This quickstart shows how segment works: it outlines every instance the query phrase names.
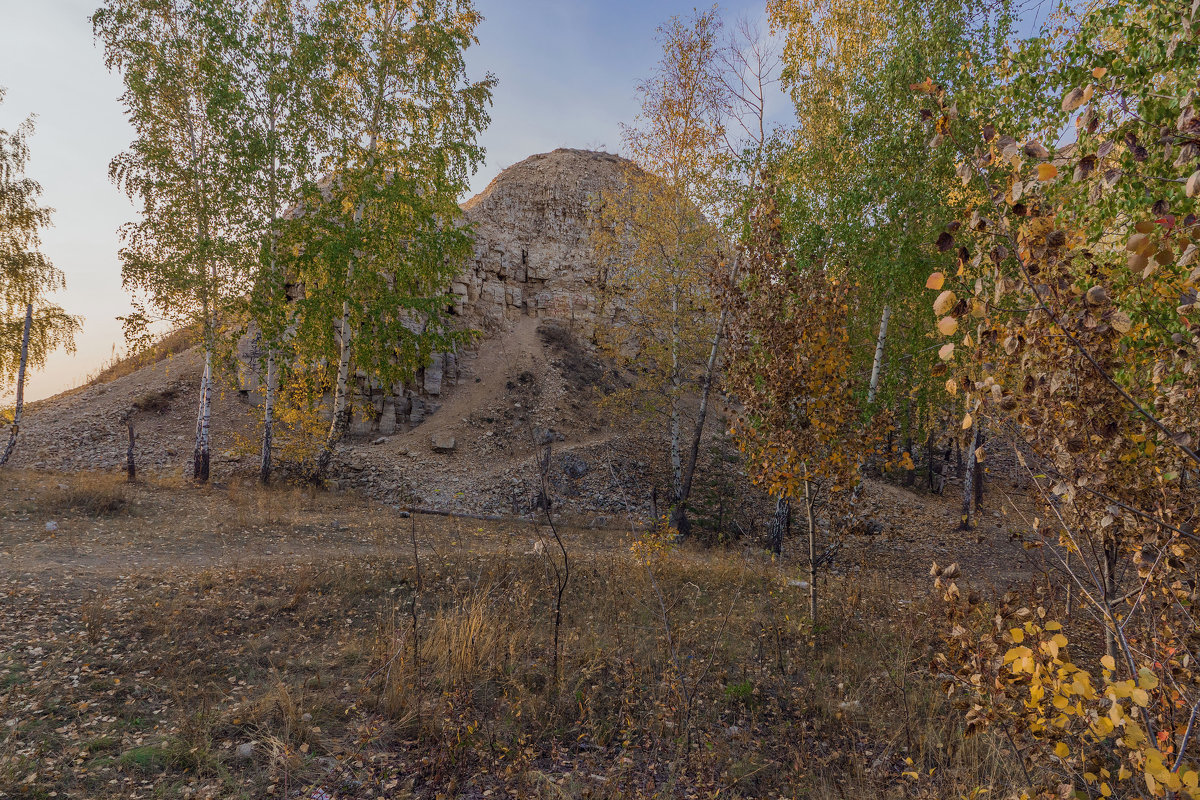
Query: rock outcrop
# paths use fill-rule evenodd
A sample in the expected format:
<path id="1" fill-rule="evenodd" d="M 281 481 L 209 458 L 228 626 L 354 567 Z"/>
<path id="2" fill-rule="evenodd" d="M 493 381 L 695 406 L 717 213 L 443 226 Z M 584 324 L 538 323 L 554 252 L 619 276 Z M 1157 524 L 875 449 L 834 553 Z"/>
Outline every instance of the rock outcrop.
<path id="1" fill-rule="evenodd" d="M 596 203 L 602 192 L 620 187 L 631 162 L 607 153 L 562 148 L 549 153 L 534 155 L 500 173 L 485 190 L 462 205 L 475 234 L 475 258 L 452 284 L 457 310 L 468 323 L 490 332 L 520 317 L 530 316 L 561 321 L 586 338 L 590 337 L 600 313 L 597 282 L 600 272 L 592 254 L 590 239 L 596 215 Z"/>
<path id="2" fill-rule="evenodd" d="M 359 374 L 352 434 L 338 445 L 330 472 L 330 484 L 392 503 L 485 514 L 525 513 L 535 508 L 543 488 L 540 462 L 549 446 L 553 456 L 549 476 L 558 509 L 607 515 L 641 508 L 656 480 L 647 435 L 632 425 L 611 426 L 598 412 L 596 398 L 627 384 L 625 373 L 597 355 L 589 340 L 601 323 L 599 271 L 590 242 L 600 192 L 621 186 L 630 163 L 610 154 L 560 150 L 532 157 L 502 172 L 484 191 L 463 206 L 476 240 L 473 256 L 446 290 L 461 325 L 484 333 L 475 344 L 456 353 L 442 353 L 402 386 L 382 387 Z M 135 424 L 137 465 L 143 474 L 188 475 L 202 357 L 194 347 L 171 359 L 148 364 L 107 383 L 93 385 L 32 406 L 15 458 L 21 465 L 45 470 L 122 469 L 127 447 L 126 419 Z M 214 480 L 255 474 L 261 419 L 253 336 L 243 338 L 239 374 L 213 398 Z M 296 441 L 282 424 L 276 438 L 279 467 L 296 463 L 285 451 Z"/>
<path id="3" fill-rule="evenodd" d="M 590 340 L 601 314 L 598 280 L 601 272 L 592 252 L 591 236 L 596 217 L 596 205 L 602 192 L 619 188 L 633 163 L 613 154 L 573 149 L 561 149 L 536 155 L 502 171 L 483 191 L 462 205 L 475 239 L 474 256 L 448 287 L 455 313 L 463 326 L 482 332 L 486 338 L 501 335 L 522 318 L 535 318 L 558 323 L 584 342 Z M 442 404 L 444 395 L 460 380 L 462 353 L 437 353 L 409 384 L 383 387 L 359 374 L 351 432 L 358 435 L 390 435 L 419 425 Z M 257 386 L 251 375 L 242 382 L 246 395 L 254 396 Z M 248 349 L 243 355 L 243 365 L 255 362 Z"/>

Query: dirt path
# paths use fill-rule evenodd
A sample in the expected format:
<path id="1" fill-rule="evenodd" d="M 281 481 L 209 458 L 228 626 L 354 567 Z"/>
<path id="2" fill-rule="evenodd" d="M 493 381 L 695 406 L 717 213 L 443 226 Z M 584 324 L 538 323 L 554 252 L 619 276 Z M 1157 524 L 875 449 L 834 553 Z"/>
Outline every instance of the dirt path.
<path id="1" fill-rule="evenodd" d="M 0 563 L 4 571 L 4 582 L 81 591 L 138 574 L 329 564 L 357 558 L 411 559 L 413 523 L 422 559 L 461 547 L 480 553 L 532 552 L 545 530 L 526 520 L 488 521 L 418 515 L 410 520 L 386 505 L 349 496 L 231 486 L 202 489 L 144 484 L 131 489 L 113 479 L 86 475 L 73 479 L 28 473 L 10 473 L 18 479 L 0 495 Z M 965 578 L 974 585 L 1004 588 L 1030 580 L 1042 571 L 1040 554 L 1027 552 L 1009 539 L 1008 527 L 1019 519 L 985 513 L 978 531 L 958 532 L 955 501 L 872 481 L 864 494 L 863 511 L 882 524 L 878 535 L 847 536 L 834 568 L 841 572 L 872 572 L 919 587 L 925 584 L 929 563 L 959 561 Z M 592 552 L 629 546 L 629 530 L 562 526 L 571 550 Z M 119 498 L 125 506 L 111 514 L 88 513 L 77 505 L 89 498 Z M 799 528 L 781 563 L 783 570 L 804 571 Z"/>

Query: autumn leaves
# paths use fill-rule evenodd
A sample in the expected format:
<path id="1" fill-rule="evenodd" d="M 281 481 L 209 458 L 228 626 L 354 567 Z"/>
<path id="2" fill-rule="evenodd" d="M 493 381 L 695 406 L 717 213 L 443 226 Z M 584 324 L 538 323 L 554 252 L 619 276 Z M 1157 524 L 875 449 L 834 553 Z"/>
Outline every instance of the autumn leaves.
<path id="1" fill-rule="evenodd" d="M 986 91 L 948 91 L 932 81 L 912 85 L 935 125 L 934 146 L 953 151 L 965 201 L 960 220 L 944 230 L 938 249 L 957 252 L 956 266 L 928 277 L 942 360 L 950 374 L 946 389 L 965 398 L 964 428 L 982 418 L 1022 444 L 1019 462 L 1044 504 L 1044 519 L 1034 519 L 1024 546 L 1042 550 L 1055 575 L 1095 621 L 1064 619 L 1078 637 L 1103 636 L 1106 653 L 1098 665 L 1103 683 L 1094 688 L 1062 625 L 1046 622 L 1053 598 L 985 613 L 968 599 L 947 601 L 952 624 L 943 663 L 966 694 L 973 722 L 1006 729 L 1023 748 L 1031 798 L 1042 792 L 1096 796 L 1196 796 L 1195 721 L 1200 695 L 1194 646 L 1197 558 L 1195 475 L 1200 463 L 1192 447 L 1200 388 L 1200 329 L 1193 316 L 1196 299 L 1200 130 L 1196 117 L 1199 20 L 1196 7 L 1154 2 L 1136 12 L 1117 3 L 1091 6 L 1056 34 L 1053 49 L 1040 39 L 1025 43 L 994 67 L 1003 79 Z M 1041 142 L 1073 140 L 1054 149 Z"/>

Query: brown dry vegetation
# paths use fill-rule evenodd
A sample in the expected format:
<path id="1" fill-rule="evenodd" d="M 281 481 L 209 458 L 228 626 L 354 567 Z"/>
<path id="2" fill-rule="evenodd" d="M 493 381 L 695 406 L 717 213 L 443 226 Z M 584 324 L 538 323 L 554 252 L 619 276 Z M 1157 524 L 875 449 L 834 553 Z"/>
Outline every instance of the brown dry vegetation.
<path id="1" fill-rule="evenodd" d="M 124 377 L 134 374 L 147 367 L 169 359 L 185 352 L 195 345 L 196 339 L 195 331 L 190 328 L 183 328 L 165 334 L 142 351 L 134 354 L 115 354 L 98 368 L 86 376 L 79 385 L 51 397 L 29 403 L 26 408 L 31 411 L 44 408 L 93 386 L 103 385 Z"/>
<path id="2" fill-rule="evenodd" d="M 553 584 L 544 555 L 552 543 L 540 525 L 423 517 L 412 519 L 354 497 L 237 485 L 204 489 L 159 484 L 127 486 L 110 477 L 10 473 L 0 504 L 0 548 L 6 560 L 0 634 L 0 790 L 14 797 L 546 797 L 959 797 L 979 785 L 1011 786 L 1017 764 L 1002 743 L 987 738 L 963 739 L 961 722 L 927 669 L 942 618 L 917 565 L 890 577 L 872 567 L 867 548 L 849 548 L 841 568 L 855 577 L 829 577 L 817 631 L 807 624 L 805 592 L 790 583 L 803 565 L 773 562 L 755 550 L 675 548 L 646 568 L 633 557 L 629 531 L 564 528 L 573 571 L 566 596 L 560 673 L 551 667 Z"/>

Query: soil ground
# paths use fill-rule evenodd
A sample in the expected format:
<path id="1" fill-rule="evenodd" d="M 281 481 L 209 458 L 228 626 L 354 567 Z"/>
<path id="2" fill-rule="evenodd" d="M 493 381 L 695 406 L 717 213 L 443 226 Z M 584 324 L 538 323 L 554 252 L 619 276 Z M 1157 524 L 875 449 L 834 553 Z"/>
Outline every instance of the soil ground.
<path id="1" fill-rule="evenodd" d="M 804 562 L 788 554 L 777 562 L 755 548 L 671 547 L 643 562 L 630 553 L 641 532 L 559 520 L 572 572 L 562 605 L 561 659 L 549 656 L 558 550 L 545 520 L 484 521 L 424 516 L 409 518 L 362 496 L 239 484 L 201 488 L 173 482 L 126 485 L 116 475 L 8 472 L 0 497 L 0 796 L 17 797 L 575 797 L 942 796 L 979 781 L 1008 781 L 1002 745 L 968 745 L 923 668 L 936 642 L 931 629 L 929 562 L 960 561 L 965 581 L 986 592 L 1041 582 L 1040 568 L 994 519 L 970 534 L 958 533 L 954 501 L 871 481 L 863 504 L 888 523 L 880 535 L 850 537 L 821 587 L 823 626 L 805 623 Z M 907 757 L 940 771 L 928 787 L 903 777 Z"/>

